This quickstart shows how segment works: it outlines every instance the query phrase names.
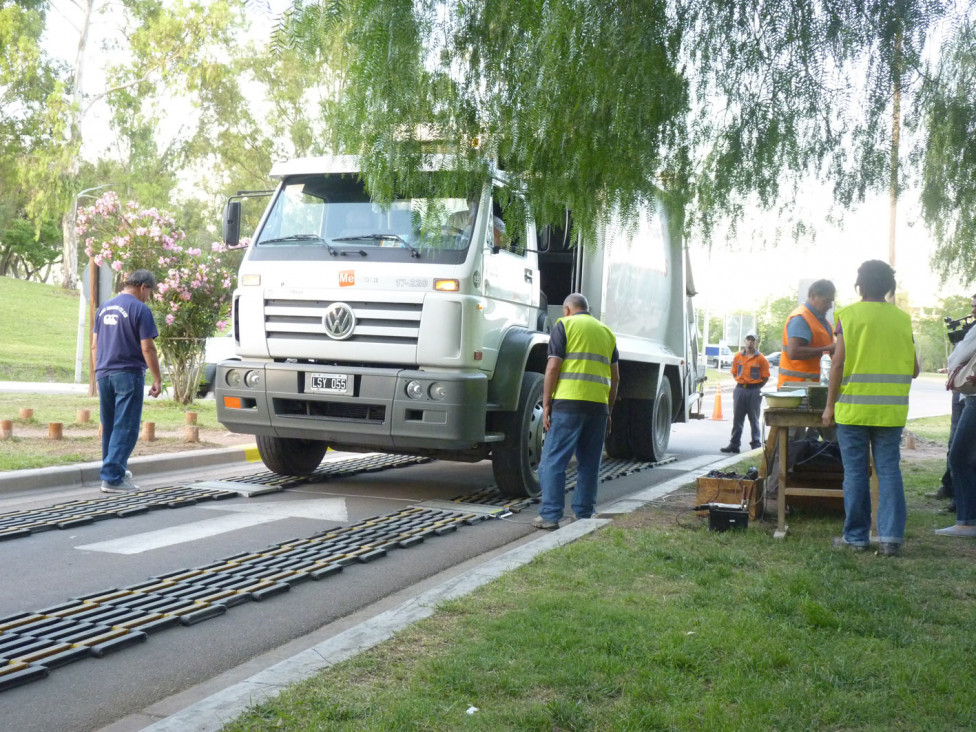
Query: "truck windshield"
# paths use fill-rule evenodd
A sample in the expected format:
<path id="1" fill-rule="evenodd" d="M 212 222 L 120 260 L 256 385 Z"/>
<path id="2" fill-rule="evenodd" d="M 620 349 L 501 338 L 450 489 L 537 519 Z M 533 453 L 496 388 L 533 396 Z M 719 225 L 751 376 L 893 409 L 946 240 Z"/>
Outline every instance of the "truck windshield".
<path id="1" fill-rule="evenodd" d="M 285 180 L 255 241 L 256 250 L 265 249 L 265 256 L 293 259 L 369 258 L 381 261 L 460 263 L 466 258 L 478 209 L 478 196 L 398 198 L 388 205 L 372 202 L 355 174 L 331 174 L 294 176 Z M 288 248 L 288 255 L 283 251 L 271 252 L 272 249 Z"/>

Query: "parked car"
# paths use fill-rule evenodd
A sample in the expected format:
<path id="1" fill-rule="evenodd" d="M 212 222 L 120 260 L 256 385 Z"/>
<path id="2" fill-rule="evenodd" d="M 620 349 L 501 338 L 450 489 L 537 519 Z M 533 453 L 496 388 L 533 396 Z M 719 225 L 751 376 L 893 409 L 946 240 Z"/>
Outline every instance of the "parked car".
<path id="1" fill-rule="evenodd" d="M 706 366 L 710 366 L 719 369 L 725 369 L 731 367 L 734 355 L 732 351 L 725 345 L 713 344 L 706 346 L 705 350 Z"/>
<path id="2" fill-rule="evenodd" d="M 217 368 L 217 364 L 225 360 L 235 358 L 234 343 L 232 335 L 228 334 L 208 338 L 206 342 L 204 367 L 197 395 L 201 399 L 213 391 Z"/>
<path id="3" fill-rule="evenodd" d="M 766 356 L 767 361 L 769 365 L 778 368 L 780 361 L 781 352 L 777 351 L 770 354 Z"/>

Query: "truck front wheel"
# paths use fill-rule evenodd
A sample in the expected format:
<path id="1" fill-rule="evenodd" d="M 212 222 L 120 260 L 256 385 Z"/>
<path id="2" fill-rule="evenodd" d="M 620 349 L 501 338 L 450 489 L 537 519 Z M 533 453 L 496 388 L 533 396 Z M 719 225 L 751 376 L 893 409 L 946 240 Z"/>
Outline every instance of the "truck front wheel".
<path id="1" fill-rule="evenodd" d="M 668 376 L 662 376 L 658 388 L 655 400 L 636 399 L 630 400 L 629 427 L 630 445 L 634 459 L 645 461 L 659 461 L 665 457 L 670 440 L 672 407 L 672 393 Z"/>
<path id="2" fill-rule="evenodd" d="M 544 441 L 542 409 L 543 374 L 528 372 L 523 375 L 519 400 L 515 412 L 505 413 L 499 421 L 505 436 L 503 442 L 495 443 L 492 449 L 492 464 L 494 476 L 500 491 L 506 496 L 515 498 L 539 496 L 541 489 L 538 472 Z"/>
<path id="3" fill-rule="evenodd" d="M 273 472 L 282 475 L 304 476 L 312 473 L 320 464 L 328 448 L 327 443 L 321 441 L 293 438 L 286 438 L 258 435 L 255 440 L 261 458 L 266 467 Z"/>

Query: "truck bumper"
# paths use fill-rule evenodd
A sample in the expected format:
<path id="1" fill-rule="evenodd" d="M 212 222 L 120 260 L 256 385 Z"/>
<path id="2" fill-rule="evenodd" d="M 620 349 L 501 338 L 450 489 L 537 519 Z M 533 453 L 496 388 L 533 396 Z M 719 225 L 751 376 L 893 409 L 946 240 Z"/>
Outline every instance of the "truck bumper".
<path id="1" fill-rule="evenodd" d="M 388 451 L 405 450 L 465 450 L 484 443 L 488 377 L 479 372 L 437 373 L 417 370 L 238 361 L 227 361 L 218 366 L 216 377 L 217 418 L 227 429 L 239 433 L 320 440 L 333 444 Z M 345 377 L 345 392 L 323 393 L 312 376 Z M 414 399 L 408 396 L 407 385 L 418 381 Z M 330 386 L 340 381 L 328 378 Z"/>

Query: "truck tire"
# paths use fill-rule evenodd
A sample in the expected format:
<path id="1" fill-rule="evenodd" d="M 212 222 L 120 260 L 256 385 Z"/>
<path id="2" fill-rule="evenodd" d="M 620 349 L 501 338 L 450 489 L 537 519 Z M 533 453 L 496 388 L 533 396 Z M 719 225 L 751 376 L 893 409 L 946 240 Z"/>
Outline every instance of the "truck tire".
<path id="1" fill-rule="evenodd" d="M 630 421 L 629 416 L 630 400 L 620 400 L 616 405 L 612 415 L 611 430 L 607 435 L 605 443 L 605 451 L 609 457 L 617 459 L 633 459 L 633 453 L 629 442 Z"/>
<path id="2" fill-rule="evenodd" d="M 665 457 L 669 443 L 671 430 L 672 401 L 670 381 L 667 376 L 662 376 L 658 388 L 656 397 L 653 401 L 644 399 L 636 399 L 630 400 L 629 416 L 630 420 L 629 431 L 632 457 L 637 460 L 653 462 L 661 460 Z"/>
<path id="3" fill-rule="evenodd" d="M 281 475 L 302 476 L 311 474 L 320 464 L 328 448 L 327 442 L 294 438 L 282 438 L 270 436 L 258 435 L 255 440 L 261 458 L 266 467 L 273 472 Z"/>
<path id="4" fill-rule="evenodd" d="M 499 490 L 506 496 L 516 498 L 538 496 L 541 492 L 538 471 L 544 440 L 542 397 L 544 378 L 542 374 L 530 372 L 523 374 L 518 405 L 514 412 L 504 413 L 499 420 L 499 426 L 505 435 L 504 441 L 494 444 L 492 451 L 492 461 L 493 473 Z"/>

